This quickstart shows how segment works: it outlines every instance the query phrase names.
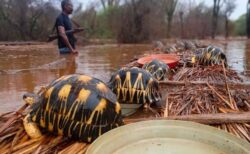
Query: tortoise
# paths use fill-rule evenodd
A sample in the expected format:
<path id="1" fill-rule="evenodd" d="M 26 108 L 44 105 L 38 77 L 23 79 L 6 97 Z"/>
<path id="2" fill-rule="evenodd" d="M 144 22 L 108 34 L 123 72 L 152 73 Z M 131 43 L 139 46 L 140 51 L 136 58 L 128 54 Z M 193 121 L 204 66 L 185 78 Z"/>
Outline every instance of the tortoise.
<path id="1" fill-rule="evenodd" d="M 160 41 L 153 41 L 153 50 L 156 51 L 162 51 L 164 47 L 163 43 Z"/>
<path id="2" fill-rule="evenodd" d="M 85 75 L 80 75 L 74 74 L 72 75 L 67 75 L 55 80 L 49 84 L 41 94 L 42 95 L 37 95 L 30 93 L 25 94 L 23 98 L 25 102 L 31 105 L 31 110 L 24 119 L 24 127 L 28 135 L 32 138 L 37 138 L 42 135 L 40 129 L 51 132 L 58 135 L 62 135 L 85 142 L 91 142 L 104 133 L 123 124 L 121 113 L 121 107 L 117 100 L 116 95 L 101 81 L 95 78 Z"/>
<path id="3" fill-rule="evenodd" d="M 176 43 L 176 48 L 180 51 L 191 50 L 195 50 L 197 47 L 194 41 L 186 40 L 181 40 Z"/>
<path id="4" fill-rule="evenodd" d="M 206 57 L 202 55 L 204 55 L 205 52 L 206 54 L 206 48 L 200 48 L 196 50 L 195 49 L 194 54 L 192 58 L 192 63 L 205 64 L 206 60 L 204 58 Z"/>
<path id="5" fill-rule="evenodd" d="M 196 49 L 195 56 L 192 57 L 192 62 L 194 63 L 196 62 L 202 65 L 215 65 L 224 64 L 224 66 L 227 66 L 227 60 L 226 56 L 221 48 L 219 48 L 211 45 L 206 48 L 201 48 L 197 50 Z"/>
<path id="6" fill-rule="evenodd" d="M 177 45 L 168 45 L 164 48 L 163 52 L 166 53 L 174 53 L 178 51 L 177 47 L 175 46 Z"/>
<path id="7" fill-rule="evenodd" d="M 153 59 L 153 60 L 145 64 L 144 64 L 142 68 L 146 70 L 154 76 L 158 81 L 165 80 L 167 79 L 167 76 L 169 72 L 169 68 L 168 65 L 161 61 L 157 59 Z"/>
<path id="8" fill-rule="evenodd" d="M 108 84 L 111 90 L 116 94 L 119 101 L 121 103 L 123 116 L 127 114 L 124 112 L 131 112 L 129 111 L 125 111 L 124 107 L 125 105 L 138 104 L 138 108 L 142 106 L 142 105 L 147 106 L 151 110 L 150 105 L 154 103 L 157 105 L 161 100 L 161 95 L 159 91 L 159 86 L 158 82 L 152 75 L 152 74 L 143 69 L 135 67 L 130 68 L 126 67 L 124 67 L 119 70 L 112 75 L 110 80 Z"/>
<path id="9" fill-rule="evenodd" d="M 153 41 L 153 51 L 159 52 L 170 53 L 177 52 L 177 50 L 176 45 L 165 45 L 160 41 Z"/>
<path id="10" fill-rule="evenodd" d="M 178 41 L 177 43 L 170 45 L 169 44 L 166 48 L 165 46 L 164 52 L 167 53 L 180 52 L 188 50 L 195 50 L 197 48 L 198 44 L 198 43 L 194 41 L 184 40 L 180 40 L 182 41 Z"/>

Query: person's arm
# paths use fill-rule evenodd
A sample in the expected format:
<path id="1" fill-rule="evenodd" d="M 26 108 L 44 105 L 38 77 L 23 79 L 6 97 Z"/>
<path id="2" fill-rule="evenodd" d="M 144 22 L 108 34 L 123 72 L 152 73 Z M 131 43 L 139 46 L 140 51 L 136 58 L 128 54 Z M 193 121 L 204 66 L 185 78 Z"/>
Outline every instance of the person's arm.
<path id="1" fill-rule="evenodd" d="M 72 53 L 77 53 L 77 52 L 71 45 L 69 41 L 65 32 L 65 28 L 62 26 L 58 26 L 58 27 L 59 36 L 61 36 L 63 40 L 66 45 L 70 50 Z"/>

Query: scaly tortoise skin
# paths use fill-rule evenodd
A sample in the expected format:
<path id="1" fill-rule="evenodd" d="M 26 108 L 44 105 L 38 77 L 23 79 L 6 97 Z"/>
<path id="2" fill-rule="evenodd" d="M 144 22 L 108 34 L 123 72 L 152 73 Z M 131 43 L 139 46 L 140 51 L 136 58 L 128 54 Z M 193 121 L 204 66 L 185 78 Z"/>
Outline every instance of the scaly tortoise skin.
<path id="1" fill-rule="evenodd" d="M 55 134 L 67 136 L 84 142 L 91 142 L 104 133 L 123 124 L 121 113 L 121 108 L 114 93 L 101 81 L 86 75 L 74 75 L 62 76 L 62 77 L 52 82 L 39 97 L 39 102 L 32 104 L 32 111 L 28 114 L 24 120 L 25 129 L 27 133 L 31 132 L 31 135 L 37 136 L 36 132 L 38 132 L 36 124 L 41 128 Z M 34 129 L 29 127 L 34 125 Z"/>
<path id="2" fill-rule="evenodd" d="M 221 48 L 220 48 L 213 46 L 209 46 L 206 48 L 202 48 L 197 50 L 194 57 L 192 58 L 192 62 L 195 63 L 197 63 L 203 65 L 218 65 L 223 63 L 225 67 L 226 65 L 227 67 L 227 60 L 226 56 Z"/>
<path id="3" fill-rule="evenodd" d="M 167 77 L 169 76 L 167 76 L 169 72 L 169 68 L 168 65 L 161 61 L 156 59 L 155 59 L 151 61 L 145 64 L 144 64 L 142 68 L 146 70 L 154 76 L 158 81 L 167 80 Z"/>
<path id="4" fill-rule="evenodd" d="M 135 67 L 131 68 L 123 68 L 119 70 L 115 73 L 112 76 L 109 82 L 109 86 L 112 91 L 116 94 L 118 99 L 121 104 L 123 103 L 134 104 L 150 104 L 159 102 L 161 99 L 161 95 L 159 91 L 159 86 L 158 82 L 150 73 L 145 70 Z"/>

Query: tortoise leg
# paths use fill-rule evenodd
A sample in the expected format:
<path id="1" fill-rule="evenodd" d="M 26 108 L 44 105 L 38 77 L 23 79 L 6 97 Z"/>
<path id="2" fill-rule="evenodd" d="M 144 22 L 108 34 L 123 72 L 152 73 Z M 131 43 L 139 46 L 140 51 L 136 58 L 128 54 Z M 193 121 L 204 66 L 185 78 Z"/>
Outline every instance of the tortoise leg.
<path id="1" fill-rule="evenodd" d="M 38 128 L 37 124 L 31 121 L 31 118 L 29 113 L 24 119 L 23 122 L 24 128 L 29 137 L 34 138 L 40 138 L 42 135 L 42 133 L 41 133 L 39 128 Z"/>
<path id="2" fill-rule="evenodd" d="M 145 108 L 148 110 L 149 110 L 153 113 L 154 113 L 156 117 L 160 117 L 160 115 L 155 109 L 151 108 L 152 107 L 148 104 L 145 104 L 144 107 Z"/>
<path id="3" fill-rule="evenodd" d="M 40 94 L 44 92 L 44 90 L 45 92 L 47 88 L 45 86 L 41 86 L 40 90 L 36 93 L 39 94 Z"/>

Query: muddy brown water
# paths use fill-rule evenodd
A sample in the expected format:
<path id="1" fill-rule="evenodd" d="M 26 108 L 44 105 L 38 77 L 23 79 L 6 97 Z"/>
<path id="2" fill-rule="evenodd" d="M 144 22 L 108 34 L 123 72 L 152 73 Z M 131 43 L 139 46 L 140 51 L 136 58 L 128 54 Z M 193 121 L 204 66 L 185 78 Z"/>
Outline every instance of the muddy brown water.
<path id="1" fill-rule="evenodd" d="M 108 81 L 112 72 L 116 70 L 138 56 L 144 55 L 146 50 L 150 49 L 151 45 L 106 45 L 96 46 L 78 47 L 79 54 L 77 56 L 73 55 L 59 55 L 56 46 L 52 45 L 31 45 L 29 46 L 0 46 L 0 105 L 1 103 L 0 113 L 15 110 L 23 104 L 22 95 L 26 92 L 38 91 L 41 86 L 45 86 L 53 80 L 63 75 L 76 73 L 85 74 L 98 78 L 104 81 Z"/>
<path id="2" fill-rule="evenodd" d="M 30 92 L 37 91 L 42 86 L 46 85 L 53 80 L 63 75 L 76 73 L 87 74 L 105 81 L 109 80 L 111 74 L 119 68 L 127 63 L 134 58 L 141 56 L 145 54 L 150 54 L 150 52 L 144 52 L 151 48 L 151 45 L 105 45 L 81 47 L 78 48 L 79 53 L 77 56 L 71 55 L 59 55 L 55 45 L 30 45 L 28 46 L 0 46 L 0 105 L 1 103 L 0 113 L 15 110 L 23 104 L 22 95 L 26 92 Z M 239 71 L 242 75 L 249 76 L 244 78 L 249 81 L 250 73 L 250 42 L 244 41 L 229 41 L 224 45 L 229 64 L 233 69 Z"/>

